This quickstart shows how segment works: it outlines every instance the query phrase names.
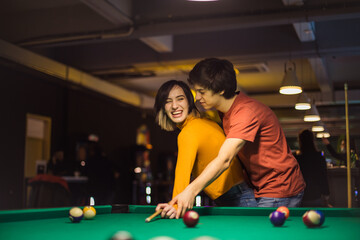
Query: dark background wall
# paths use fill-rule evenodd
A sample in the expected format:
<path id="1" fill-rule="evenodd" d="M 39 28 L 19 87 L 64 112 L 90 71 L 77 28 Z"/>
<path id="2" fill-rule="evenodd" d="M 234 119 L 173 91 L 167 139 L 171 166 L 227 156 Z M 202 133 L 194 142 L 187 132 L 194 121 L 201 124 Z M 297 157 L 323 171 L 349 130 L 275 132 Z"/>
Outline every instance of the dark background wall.
<path id="1" fill-rule="evenodd" d="M 1 130 L 0 149 L 0 209 L 17 209 L 23 207 L 24 199 L 24 167 L 25 145 L 26 117 L 27 113 L 35 114 L 52 117 L 51 154 L 58 149 L 64 149 L 66 161 L 74 161 L 76 143 L 85 139 L 87 135 L 93 133 L 99 136 L 99 143 L 111 162 L 118 167 L 122 176 L 122 181 L 119 187 L 123 197 L 118 200 L 124 203 L 129 203 L 131 194 L 132 170 L 134 160 L 131 152 L 136 142 L 136 130 L 142 124 L 146 124 L 150 131 L 153 148 L 150 154 L 154 175 L 157 176 L 157 169 L 161 169 L 163 163 L 159 158 L 162 154 L 176 152 L 176 132 L 170 133 L 163 131 L 155 124 L 153 114 L 124 104 L 109 98 L 76 86 L 64 84 L 62 81 L 24 69 L 20 69 L 14 65 L 0 66 L 0 79 L 1 83 L 0 92 L 0 126 Z"/>

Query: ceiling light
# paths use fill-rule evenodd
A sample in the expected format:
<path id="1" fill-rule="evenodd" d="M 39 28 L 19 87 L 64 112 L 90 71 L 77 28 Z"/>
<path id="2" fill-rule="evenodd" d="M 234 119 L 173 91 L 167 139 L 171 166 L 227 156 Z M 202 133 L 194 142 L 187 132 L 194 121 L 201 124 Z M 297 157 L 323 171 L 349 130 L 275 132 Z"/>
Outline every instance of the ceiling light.
<path id="1" fill-rule="evenodd" d="M 318 111 L 315 105 L 313 104 L 312 104 L 310 109 L 305 112 L 304 121 L 307 122 L 313 122 L 320 121 L 321 119 Z"/>
<path id="2" fill-rule="evenodd" d="M 313 127 L 312 125 L 312 131 L 315 132 L 323 132 L 324 131 L 324 127 L 320 125 L 318 126 L 314 125 Z"/>
<path id="3" fill-rule="evenodd" d="M 308 98 L 306 93 L 304 92 L 302 92 L 299 96 L 297 100 L 297 103 L 295 105 L 295 109 L 298 110 L 309 110 L 311 107 L 310 99 Z"/>
<path id="4" fill-rule="evenodd" d="M 325 131 L 325 129 L 324 125 L 322 121 L 319 121 L 315 123 L 312 127 L 312 131 L 315 132 L 321 132 Z"/>
<path id="5" fill-rule="evenodd" d="M 330 133 L 326 132 L 320 132 L 322 133 L 317 133 L 316 136 L 318 138 L 329 138 L 330 137 Z"/>
<path id="6" fill-rule="evenodd" d="M 285 74 L 283 79 L 282 84 L 279 91 L 281 94 L 290 95 L 298 94 L 302 92 L 302 89 L 296 76 L 296 67 L 294 62 L 291 62 L 292 66 L 288 66 L 286 62 L 285 65 Z"/>

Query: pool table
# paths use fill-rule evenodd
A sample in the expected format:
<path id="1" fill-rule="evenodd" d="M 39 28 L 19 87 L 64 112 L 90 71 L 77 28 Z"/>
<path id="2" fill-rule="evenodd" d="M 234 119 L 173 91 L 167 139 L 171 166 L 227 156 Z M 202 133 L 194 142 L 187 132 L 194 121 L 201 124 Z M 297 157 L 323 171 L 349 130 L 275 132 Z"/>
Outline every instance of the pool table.
<path id="1" fill-rule="evenodd" d="M 60 240 L 74 239 L 95 240 L 109 239 L 116 231 L 125 230 L 131 233 L 136 240 L 148 239 L 158 236 L 168 236 L 178 239 L 193 239 L 197 237 L 206 235 L 221 239 L 307 239 L 337 239 L 360 239 L 360 209 L 333 208 L 319 209 L 324 212 L 326 219 L 322 227 L 316 228 L 307 228 L 302 221 L 302 216 L 307 208 L 290 208 L 290 216 L 283 226 L 275 227 L 270 223 L 268 215 L 276 209 L 270 208 L 243 208 L 221 207 L 197 207 L 193 208 L 200 214 L 200 221 L 195 228 L 187 228 L 181 219 L 163 219 L 157 217 L 147 224 L 144 220 L 154 212 L 155 206 L 121 205 L 95 206 L 98 215 L 92 220 L 83 220 L 79 223 L 72 223 L 68 217 L 69 208 L 34 209 L 0 211 L 0 239 L 13 240 L 25 239 L 38 240 Z"/>

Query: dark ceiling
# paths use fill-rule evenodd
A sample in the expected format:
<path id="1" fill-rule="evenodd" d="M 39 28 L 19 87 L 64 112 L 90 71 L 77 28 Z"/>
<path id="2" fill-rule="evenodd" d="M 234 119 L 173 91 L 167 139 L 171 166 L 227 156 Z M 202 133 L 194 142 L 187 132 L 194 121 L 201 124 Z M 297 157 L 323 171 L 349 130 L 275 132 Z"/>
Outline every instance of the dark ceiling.
<path id="1" fill-rule="evenodd" d="M 360 0 L 223 0 L 208 2 L 195 2 L 183 0 L 41 0 L 34 1 L 20 0 L 0 1 L 0 58 L 47 73 L 55 73 L 61 75 L 55 66 L 65 66 L 77 70 L 77 76 L 83 76 L 81 81 L 72 81 L 97 91 L 98 80 L 111 84 L 104 86 L 98 85 L 101 93 L 114 96 L 108 86 L 116 86 L 130 93 L 138 94 L 143 101 L 133 104 L 145 109 L 151 107 L 154 95 L 161 84 L 170 79 L 186 80 L 187 74 L 198 60 L 208 57 L 226 58 L 233 62 L 238 72 L 237 76 L 239 89 L 270 106 L 277 115 L 287 135 L 295 137 L 299 130 L 312 125 L 303 121 L 304 111 L 298 111 L 293 108 L 298 96 L 281 96 L 278 91 L 284 75 L 284 64 L 289 61 L 296 63 L 296 74 L 304 90 L 315 104 L 325 125 L 333 136 L 345 134 L 345 101 L 344 84 L 348 84 L 349 116 L 351 134 L 360 136 Z M 38 58 L 33 56 L 42 56 L 47 58 Z M 32 57 L 26 58 L 29 53 Z"/>

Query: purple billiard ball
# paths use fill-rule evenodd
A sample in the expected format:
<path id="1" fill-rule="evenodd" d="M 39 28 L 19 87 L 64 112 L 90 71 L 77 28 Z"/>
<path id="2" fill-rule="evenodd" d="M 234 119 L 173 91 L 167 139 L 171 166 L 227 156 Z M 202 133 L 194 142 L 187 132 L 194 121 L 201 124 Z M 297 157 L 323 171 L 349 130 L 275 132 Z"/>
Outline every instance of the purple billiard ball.
<path id="1" fill-rule="evenodd" d="M 285 220 L 286 220 L 285 215 L 283 212 L 275 211 L 273 212 L 269 215 L 269 218 L 271 222 L 274 226 L 282 226 L 284 224 Z"/>
<path id="2" fill-rule="evenodd" d="M 83 217 L 83 210 L 78 207 L 74 207 L 70 209 L 69 213 L 69 217 L 72 222 L 77 223 L 81 221 Z"/>

